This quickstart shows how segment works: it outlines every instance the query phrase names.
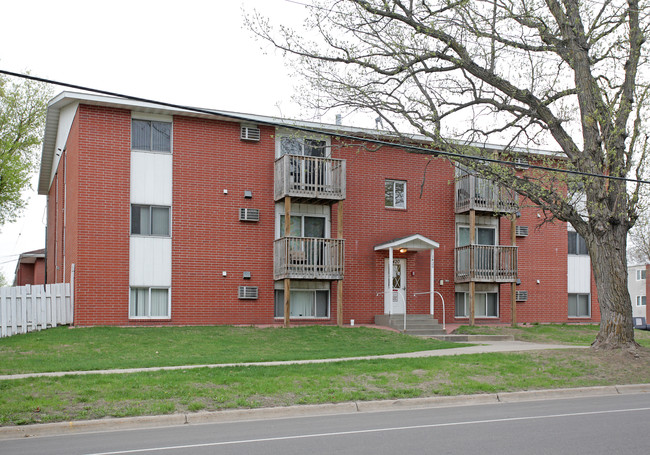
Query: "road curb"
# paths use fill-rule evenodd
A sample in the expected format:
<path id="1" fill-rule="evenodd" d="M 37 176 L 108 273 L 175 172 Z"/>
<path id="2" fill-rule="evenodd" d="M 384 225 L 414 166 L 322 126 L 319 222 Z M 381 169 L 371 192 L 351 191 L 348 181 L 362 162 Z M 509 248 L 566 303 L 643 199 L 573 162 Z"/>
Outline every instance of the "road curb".
<path id="1" fill-rule="evenodd" d="M 176 426 L 191 424 L 226 423 L 247 420 L 257 420 L 359 413 L 434 407 L 447 407 L 557 399 L 582 398 L 592 396 L 606 396 L 626 394 L 650 393 L 650 384 L 623 385 L 587 387 L 568 389 L 554 389 L 453 396 L 415 398 L 409 399 L 351 402 L 250 409 L 239 409 L 210 412 L 148 416 L 80 421 L 75 421 L 17 426 L 0 427 L 0 440 L 17 439 L 21 438 L 137 429 Z"/>
<path id="2" fill-rule="evenodd" d="M 616 386 L 596 386 L 594 387 L 584 387 L 568 389 L 552 389 L 524 391 L 497 393 L 497 399 L 501 402 L 506 403 L 510 402 L 529 401 L 552 399 L 575 398 L 594 396 L 615 395 L 619 394 Z"/>

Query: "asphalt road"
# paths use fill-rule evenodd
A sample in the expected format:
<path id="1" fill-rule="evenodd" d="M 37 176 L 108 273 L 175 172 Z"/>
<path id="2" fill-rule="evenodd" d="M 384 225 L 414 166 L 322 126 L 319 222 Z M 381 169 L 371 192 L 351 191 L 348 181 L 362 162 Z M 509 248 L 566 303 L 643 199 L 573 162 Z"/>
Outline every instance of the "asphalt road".
<path id="1" fill-rule="evenodd" d="M 28 438 L 0 441 L 0 454 L 40 455 L 49 454 L 273 454 L 398 454 L 524 454 L 650 454 L 650 396 L 646 394 L 625 395 L 434 408 L 355 413 L 336 415 L 177 426 L 142 430 L 114 431 L 47 437 Z"/>

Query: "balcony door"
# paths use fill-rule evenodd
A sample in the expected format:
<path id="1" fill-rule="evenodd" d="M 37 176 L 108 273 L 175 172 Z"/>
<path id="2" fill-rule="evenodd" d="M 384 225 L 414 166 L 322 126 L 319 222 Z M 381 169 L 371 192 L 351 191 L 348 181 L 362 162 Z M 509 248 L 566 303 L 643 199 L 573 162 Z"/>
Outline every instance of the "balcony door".
<path id="1" fill-rule="evenodd" d="M 295 265 L 305 265 L 314 266 L 323 265 L 324 261 L 324 245 L 322 241 L 312 240 L 310 239 L 321 239 L 325 238 L 326 232 L 326 218 L 322 216 L 314 216 L 292 215 L 290 221 L 290 236 L 299 238 L 291 239 L 289 255 L 290 262 Z M 284 226 L 285 218 L 283 214 L 280 217 L 280 227 L 282 234 L 284 231 Z"/>
<path id="2" fill-rule="evenodd" d="M 385 288 L 384 292 L 385 300 L 385 314 L 404 314 L 406 303 L 406 259 L 401 258 L 397 259 L 393 259 L 393 276 L 389 279 L 389 258 L 385 259 Z"/>
<path id="3" fill-rule="evenodd" d="M 495 263 L 495 253 L 494 248 L 476 248 L 474 254 L 474 270 L 485 270 L 490 271 L 494 269 Z M 496 229 L 492 227 L 476 227 L 475 241 L 475 245 L 492 246 L 496 246 Z M 457 246 L 461 247 L 470 245 L 470 229 L 466 226 L 459 226 L 458 231 Z M 469 255 L 458 255 L 458 270 L 469 270 Z"/>
<path id="4" fill-rule="evenodd" d="M 280 147 L 281 155 L 287 154 L 292 155 L 290 164 L 292 184 L 304 190 L 314 191 L 315 190 L 321 190 L 326 183 L 325 162 L 318 158 L 326 158 L 326 153 L 327 145 L 325 140 L 318 140 L 299 137 L 294 137 L 284 136 L 280 138 Z"/>

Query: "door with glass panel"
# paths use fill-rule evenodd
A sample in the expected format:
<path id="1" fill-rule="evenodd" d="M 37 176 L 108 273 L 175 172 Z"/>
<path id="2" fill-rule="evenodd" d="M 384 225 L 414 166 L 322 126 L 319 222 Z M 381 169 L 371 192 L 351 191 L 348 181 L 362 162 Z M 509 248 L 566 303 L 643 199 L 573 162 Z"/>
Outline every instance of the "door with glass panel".
<path id="1" fill-rule="evenodd" d="M 389 278 L 390 272 L 390 261 L 387 257 L 385 261 L 385 289 L 384 293 L 385 299 L 385 314 L 405 314 L 406 300 L 406 259 L 401 258 L 397 259 L 393 259 L 393 275 Z"/>

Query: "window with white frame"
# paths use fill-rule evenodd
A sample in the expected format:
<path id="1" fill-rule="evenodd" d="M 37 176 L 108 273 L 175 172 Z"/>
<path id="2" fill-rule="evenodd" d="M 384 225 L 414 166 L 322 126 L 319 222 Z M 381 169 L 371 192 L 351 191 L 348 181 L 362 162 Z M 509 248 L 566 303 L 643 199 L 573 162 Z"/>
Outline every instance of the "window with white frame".
<path id="1" fill-rule="evenodd" d="M 147 319 L 165 319 L 170 317 L 170 309 L 169 288 L 143 287 L 130 287 L 129 318 L 138 319 L 138 318 Z"/>
<path id="2" fill-rule="evenodd" d="M 588 255 L 588 252 L 584 238 L 580 236 L 577 232 L 573 231 L 568 231 L 568 255 Z"/>
<path id="3" fill-rule="evenodd" d="M 171 152 L 171 141 L 172 123 L 168 122 L 155 121 L 136 119 L 132 119 L 132 133 L 131 137 L 133 150 L 159 152 L 163 152 L 167 153 Z"/>
<path id="4" fill-rule="evenodd" d="M 406 181 L 386 179 L 385 182 L 385 207 L 389 208 L 393 208 L 406 209 Z"/>
<path id="5" fill-rule="evenodd" d="M 590 317 L 590 294 L 577 294 L 569 293 L 568 296 L 568 316 L 570 317 L 585 318 Z"/>
<path id="6" fill-rule="evenodd" d="M 637 269 L 636 272 L 636 280 L 638 281 L 645 280 L 646 278 L 646 269 Z"/>
<path id="7" fill-rule="evenodd" d="M 155 236 L 168 237 L 170 234 L 170 207 L 164 206 L 157 206 L 132 204 L 131 209 L 131 234 L 136 235 Z"/>
<path id="8" fill-rule="evenodd" d="M 646 296 L 636 296 L 636 305 L 639 306 L 646 306 Z"/>
<path id="9" fill-rule="evenodd" d="M 475 317 L 484 318 L 494 318 L 498 317 L 498 293 L 494 292 L 475 292 Z M 460 318 L 465 318 L 469 317 L 470 309 L 470 295 L 466 292 L 456 292 L 455 297 L 455 317 Z"/>
<path id="10" fill-rule="evenodd" d="M 329 308 L 329 290 L 290 290 L 290 318 L 328 318 L 330 313 Z M 284 317 L 284 290 L 275 289 L 275 317 L 280 318 Z"/>

